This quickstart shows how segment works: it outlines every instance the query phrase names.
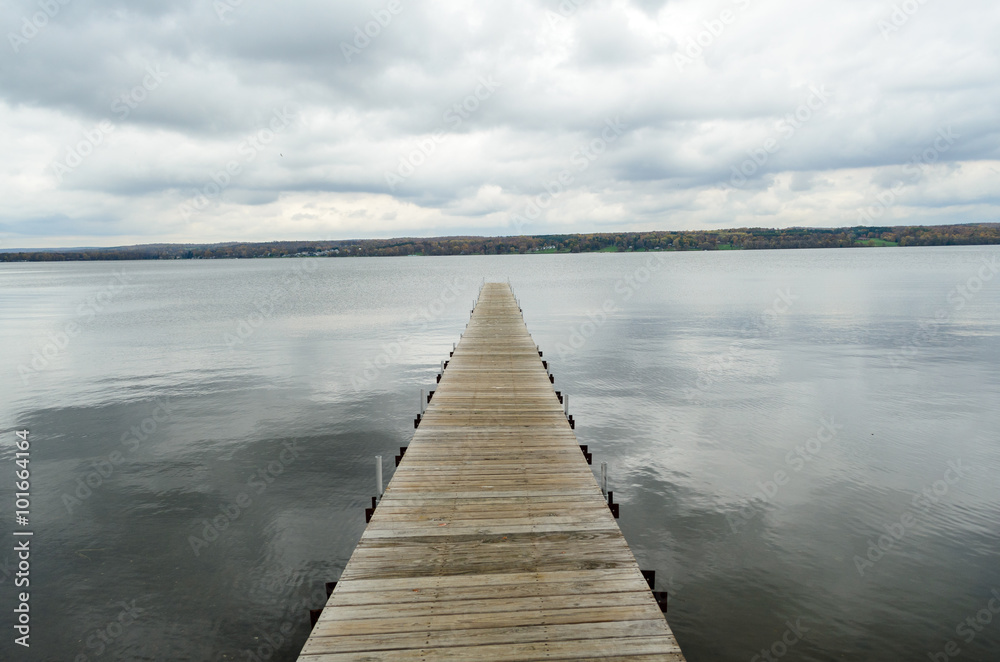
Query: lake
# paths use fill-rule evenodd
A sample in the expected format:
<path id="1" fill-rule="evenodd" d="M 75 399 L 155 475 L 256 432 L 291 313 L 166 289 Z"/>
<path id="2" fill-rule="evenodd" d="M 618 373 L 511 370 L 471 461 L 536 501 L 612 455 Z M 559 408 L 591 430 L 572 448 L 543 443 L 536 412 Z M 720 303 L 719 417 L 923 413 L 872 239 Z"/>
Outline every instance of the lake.
<path id="1" fill-rule="evenodd" d="M 511 281 L 530 331 L 552 365 L 556 387 L 569 394 L 578 438 L 609 466 L 609 484 L 622 508 L 619 523 L 639 562 L 670 595 L 669 621 L 689 661 L 766 659 L 851 660 L 1000 660 L 1000 247 L 917 248 L 441 257 L 0 264 L 0 440 L 2 521 L 7 532 L 31 529 L 31 651 L 12 643 L 17 559 L 12 535 L 0 553 L 3 625 L 0 658 L 38 660 L 294 660 L 308 633 L 307 609 L 323 605 L 323 582 L 337 580 L 365 526 L 363 509 L 374 493 L 374 455 L 390 458 L 411 438 L 420 388 L 429 388 L 467 319 L 481 281 Z M 31 484 L 30 526 L 14 523 L 15 434 L 29 429 Z"/>

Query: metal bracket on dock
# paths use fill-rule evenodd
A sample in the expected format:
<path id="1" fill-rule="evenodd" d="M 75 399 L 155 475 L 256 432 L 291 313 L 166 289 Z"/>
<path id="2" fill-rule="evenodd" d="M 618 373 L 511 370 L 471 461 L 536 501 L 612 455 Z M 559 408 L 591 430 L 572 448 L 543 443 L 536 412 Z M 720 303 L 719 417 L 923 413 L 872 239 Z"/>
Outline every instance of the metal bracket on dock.
<path id="1" fill-rule="evenodd" d="M 613 501 L 613 491 L 608 491 L 607 494 L 608 501 L 608 505 L 615 519 L 619 518 L 619 504 L 615 504 Z"/>
<path id="2" fill-rule="evenodd" d="M 652 591 L 655 600 L 660 609 L 662 613 L 667 613 L 668 609 L 668 591 Z"/>
<path id="3" fill-rule="evenodd" d="M 667 591 L 655 591 L 655 571 L 651 570 L 640 570 L 647 583 L 658 606 L 663 613 L 667 612 L 668 595 Z"/>
<path id="4" fill-rule="evenodd" d="M 574 419 L 572 415 L 568 415 L 568 421 L 570 425 L 571 429 L 575 429 L 575 423 Z"/>
<path id="5" fill-rule="evenodd" d="M 372 508 L 365 508 L 365 516 L 366 524 L 370 522 L 373 516 L 377 506 L 377 497 L 372 497 Z"/>
<path id="6" fill-rule="evenodd" d="M 580 445 L 580 448 L 583 453 L 588 465 L 592 465 L 592 453 L 588 452 L 588 445 Z"/>
<path id="7" fill-rule="evenodd" d="M 397 466 L 398 467 L 407 449 L 407 447 L 400 447 L 400 454 L 395 456 L 395 466 Z"/>
<path id="8" fill-rule="evenodd" d="M 317 609 L 309 609 L 310 628 L 314 627 L 318 621 L 323 610 L 323 606 Z M 331 596 L 338 582 L 325 582 L 325 588 L 327 599 Z"/>
<path id="9" fill-rule="evenodd" d="M 414 429 L 418 428 L 422 417 L 419 413 L 416 418 L 414 420 Z"/>
<path id="10" fill-rule="evenodd" d="M 562 391 L 555 391 L 555 393 L 561 405 L 563 402 L 563 396 L 561 392 Z"/>

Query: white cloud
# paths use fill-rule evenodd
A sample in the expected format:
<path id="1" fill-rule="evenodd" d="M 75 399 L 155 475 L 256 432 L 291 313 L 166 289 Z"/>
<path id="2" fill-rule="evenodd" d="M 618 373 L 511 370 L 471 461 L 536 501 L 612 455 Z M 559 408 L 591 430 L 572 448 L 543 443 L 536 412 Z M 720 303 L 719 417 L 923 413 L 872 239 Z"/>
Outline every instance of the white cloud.
<path id="1" fill-rule="evenodd" d="M 995 127 L 1000 95 L 1000 64 L 993 44 L 1000 25 L 1000 6 L 984 0 L 969 0 L 961 10 L 930 0 L 902 21 L 889 2 L 792 3 L 769 0 L 635 2 L 595 0 L 494 3 L 405 3 L 386 21 L 387 0 L 363 2 L 242 3 L 221 20 L 209 3 L 161 2 L 141 7 L 86 0 L 69 2 L 28 40 L 22 18 L 38 12 L 36 2 L 6 2 L 0 20 L 15 37 L 0 62 L 0 135 L 6 159 L 0 170 L 0 241 L 4 247 L 413 235 L 857 224 L 864 209 L 879 205 L 878 224 L 997 221 L 998 132 Z M 54 169 L 104 121 L 113 126 L 68 173 Z M 248 151 L 244 143 L 266 130 L 276 109 L 296 107 L 297 119 Z M 194 214 L 181 208 L 199 192 L 204 194 L 234 160 L 240 169 Z M 616 117 L 627 129 L 597 155 L 587 151 Z M 958 138 L 931 161 L 912 164 L 949 128 Z M 341 43 L 354 43 L 356 27 L 373 35 L 347 62 Z M 804 120 L 795 114 L 819 87 L 829 94 Z M 404 158 L 418 163 L 400 184 L 386 182 Z M 510 223 L 542 195 L 545 205 L 524 225 Z M 115 102 L 143 86 L 124 117 Z M 572 180 L 547 198 L 544 191 L 566 171 Z M 155 86 L 144 85 L 151 67 L 166 74 Z M 733 168 L 746 171 L 746 182 L 735 182 Z M 483 79 L 499 85 L 484 95 Z"/>

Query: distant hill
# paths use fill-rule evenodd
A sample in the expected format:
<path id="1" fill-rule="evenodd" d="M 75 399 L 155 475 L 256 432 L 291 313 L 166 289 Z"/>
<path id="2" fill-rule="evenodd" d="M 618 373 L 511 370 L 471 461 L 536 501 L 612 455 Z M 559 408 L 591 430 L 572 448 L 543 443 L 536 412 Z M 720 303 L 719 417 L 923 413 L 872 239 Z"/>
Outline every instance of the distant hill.
<path id="1" fill-rule="evenodd" d="M 209 244 L 152 244 L 106 248 L 6 249 L 0 252 L 0 261 L 78 261 L 101 260 L 192 259 L 386 256 L 457 255 L 702 250 L 754 250 L 765 249 L 965 245 L 1000 244 L 1000 223 L 930 226 L 811 228 L 745 228 L 699 231 L 664 231 L 488 237 L 469 236 L 319 241 L 232 242 Z"/>

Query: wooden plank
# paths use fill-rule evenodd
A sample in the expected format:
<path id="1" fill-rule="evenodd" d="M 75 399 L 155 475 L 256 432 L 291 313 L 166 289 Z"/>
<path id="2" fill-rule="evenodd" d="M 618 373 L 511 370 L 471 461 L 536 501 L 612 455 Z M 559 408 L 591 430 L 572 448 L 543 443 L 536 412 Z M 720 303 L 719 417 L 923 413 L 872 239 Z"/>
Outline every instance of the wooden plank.
<path id="1" fill-rule="evenodd" d="M 556 595 L 536 595 L 523 597 L 462 599 L 460 593 L 458 599 L 441 599 L 429 602 L 411 603 L 391 603 L 360 605 L 352 605 L 348 608 L 324 610 L 319 621 L 327 625 L 339 620 L 352 621 L 366 619 L 407 618 L 419 616 L 493 614 L 498 612 L 517 613 L 528 611 L 552 611 L 571 608 L 604 608 L 614 606 L 646 606 L 646 590 L 640 591 L 608 593 L 602 592 Z M 332 600 L 330 606 L 335 607 L 342 606 Z"/>
<path id="2" fill-rule="evenodd" d="M 462 585 L 442 587 L 436 586 L 419 589 L 407 589 L 394 586 L 388 590 L 374 591 L 340 591 L 328 604 L 338 606 L 419 603 L 443 600 L 480 600 L 548 596 L 564 596 L 584 594 L 610 594 L 630 592 L 643 592 L 646 587 L 645 580 L 640 577 L 633 580 L 605 579 L 536 583 L 523 581 L 509 584 L 487 585 Z"/>
<path id="3" fill-rule="evenodd" d="M 619 606 L 596 608 L 572 608 L 543 611 L 535 610 L 516 612 L 503 612 L 491 614 L 488 619 L 479 614 L 451 614 L 432 616 L 417 616 L 348 620 L 320 620 L 313 629 L 311 637 L 366 634 L 381 634 L 415 632 L 436 632 L 503 627 L 519 627 L 535 625 L 550 625 L 662 619 L 659 609 L 654 606 L 643 605 L 639 606 Z"/>
<path id="4" fill-rule="evenodd" d="M 516 662 L 533 659 L 562 660 L 600 659 L 611 655 L 622 656 L 665 654 L 679 654 L 680 650 L 673 636 L 637 636 L 633 635 L 613 638 L 545 641 L 524 643 L 482 644 L 470 646 L 440 646 L 432 648 L 401 649 L 386 651 L 365 651 L 363 658 L 359 658 L 356 653 L 335 653 L 305 654 L 299 658 L 308 662 L 339 662 L 362 659 L 373 661 L 387 660 L 420 662 L 428 659 L 473 662 L 484 660 L 492 662 Z"/>
<path id="5" fill-rule="evenodd" d="M 309 662 L 334 662 L 342 660 L 665 660 L 683 662 L 683 656 L 601 494 L 507 285 L 490 283 L 484 287 L 472 317 L 371 520 L 298 659 Z"/>
<path id="6" fill-rule="evenodd" d="M 452 587 L 486 587 L 512 585 L 533 585 L 574 582 L 583 579 L 617 581 L 625 582 L 643 578 L 638 568 L 621 568 L 619 569 L 597 569 L 586 571 L 584 578 L 579 571 L 532 572 L 528 573 L 502 572 L 470 576 L 438 576 L 432 575 L 413 577 L 405 580 L 397 579 L 386 580 L 380 579 L 372 579 L 338 583 L 335 594 L 358 591 L 417 590 Z"/>
<path id="7" fill-rule="evenodd" d="M 337 636 L 314 637 L 303 650 L 303 654 L 342 653 L 358 651 L 387 651 L 397 649 L 417 649 L 429 647 L 487 645 L 491 644 L 598 639 L 616 637 L 625 634 L 629 636 L 655 636 L 664 634 L 664 625 L 661 619 L 634 621 L 619 621 L 596 623 L 577 623 L 558 625 L 534 625 L 515 627 L 501 627 L 461 630 L 371 635 Z"/>

